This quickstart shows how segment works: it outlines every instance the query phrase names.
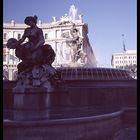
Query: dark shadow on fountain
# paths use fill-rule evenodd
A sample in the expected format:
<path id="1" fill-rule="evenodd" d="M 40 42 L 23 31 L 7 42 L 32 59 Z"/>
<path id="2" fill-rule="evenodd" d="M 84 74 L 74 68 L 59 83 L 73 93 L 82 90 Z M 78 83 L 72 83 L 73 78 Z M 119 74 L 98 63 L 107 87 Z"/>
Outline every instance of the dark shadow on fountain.
<path id="1" fill-rule="evenodd" d="M 43 108 L 49 113 L 49 117 L 39 118 L 25 118 L 29 120 L 27 121 L 23 120 L 13 121 L 13 101 L 14 97 L 11 92 L 11 88 L 15 85 L 15 82 L 11 82 L 5 81 L 4 84 L 4 114 L 5 122 L 4 124 L 5 128 L 9 128 L 11 132 L 11 137 L 17 137 L 22 139 L 26 139 L 25 134 L 30 138 L 34 139 L 33 133 L 39 132 L 37 135 L 38 139 L 41 138 L 45 138 L 51 140 L 92 140 L 93 138 L 96 140 L 108 140 L 106 139 L 114 140 L 115 136 L 120 137 L 118 134 L 127 127 L 131 128 L 135 128 L 136 126 L 136 80 L 130 77 L 127 71 L 123 70 L 107 68 L 59 68 L 57 69 L 60 73 L 60 76 L 63 77 L 64 82 L 61 88 L 53 93 L 49 95 L 49 103 L 47 108 Z M 30 104 L 30 108 L 37 106 L 46 106 L 43 102 L 46 98 L 44 98 L 44 94 L 40 93 L 36 98 L 35 95 L 31 95 L 32 103 L 27 101 L 26 102 L 28 107 Z M 40 98 L 42 102 L 37 102 L 38 97 Z M 17 134 L 17 130 L 20 130 L 20 134 Z M 14 128 L 15 131 L 11 130 L 10 127 Z M 8 98 L 9 102 L 5 102 Z M 27 100 L 30 95 L 28 94 Z M 32 129 L 29 128 L 32 126 Z M 26 128 L 26 132 L 24 128 Z"/>
<path id="2" fill-rule="evenodd" d="M 111 112 L 120 110 L 125 104 L 134 105 L 136 104 L 136 99 L 131 95 L 129 95 L 133 97 L 128 100 L 122 99 L 125 98 L 126 94 L 130 94 L 134 93 L 135 95 L 135 85 L 134 81 L 129 75 L 127 71 L 123 70 L 107 68 L 59 68 L 56 70 L 60 73 L 59 74 L 63 79 L 61 84 L 57 90 L 49 95 L 50 96 L 46 97 L 45 92 L 44 92 L 39 89 L 38 92 L 40 91 L 39 95 L 33 94 L 29 93 L 29 95 L 26 94 L 27 98 L 25 99 L 33 98 L 32 104 L 31 101 L 25 103 L 27 107 L 31 109 L 32 107 L 30 106 L 35 106 L 38 108 L 40 108 L 36 106 L 41 106 L 49 110 L 49 119 L 70 118 L 77 117 L 81 117 L 97 115 Z M 10 102 L 5 102 L 5 107 L 12 107 L 14 103 L 13 103 L 10 88 L 8 92 L 8 87 L 6 86 L 4 90 L 7 91 L 6 93 L 5 91 L 5 98 L 9 98 Z M 45 99 L 50 98 L 47 101 L 48 106 L 46 106 L 46 102 Z M 5 117 L 11 119 L 7 116 L 13 116 L 10 114 L 5 116 Z M 36 100 L 40 97 L 40 102 Z M 4 83 L 10 83 L 8 82 L 4 81 L 6 82 Z M 37 93 L 37 88 L 36 91 Z"/>

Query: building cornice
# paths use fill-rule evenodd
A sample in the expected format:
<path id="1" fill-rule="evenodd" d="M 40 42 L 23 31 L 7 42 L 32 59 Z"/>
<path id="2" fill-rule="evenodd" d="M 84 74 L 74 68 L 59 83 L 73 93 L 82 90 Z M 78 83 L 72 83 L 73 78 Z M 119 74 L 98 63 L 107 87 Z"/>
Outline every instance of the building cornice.
<path id="1" fill-rule="evenodd" d="M 51 22 L 53 23 L 45 23 L 37 24 L 38 26 L 39 27 L 43 29 L 47 29 L 58 28 L 62 28 L 65 27 L 63 28 L 70 27 L 74 24 L 70 22 L 67 23 L 63 22 L 59 22 L 55 23 Z M 26 24 L 17 23 L 13 24 L 9 23 L 4 23 L 3 25 L 3 29 L 15 29 L 13 30 L 18 29 L 24 29 L 28 27 Z M 77 27 L 80 26 L 87 25 L 84 23 L 75 23 Z"/>
<path id="2" fill-rule="evenodd" d="M 127 50 L 129 51 L 118 53 L 114 53 L 111 55 L 134 55 L 132 54 L 136 55 L 137 51 L 138 50 Z"/>

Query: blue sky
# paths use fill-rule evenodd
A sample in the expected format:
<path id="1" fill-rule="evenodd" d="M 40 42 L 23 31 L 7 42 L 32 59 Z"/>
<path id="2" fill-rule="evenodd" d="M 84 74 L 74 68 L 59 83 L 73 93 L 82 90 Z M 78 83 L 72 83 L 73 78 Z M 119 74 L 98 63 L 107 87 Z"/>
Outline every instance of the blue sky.
<path id="1" fill-rule="evenodd" d="M 122 39 L 122 34 L 124 34 L 124 38 L 126 49 L 137 49 L 137 9 L 137 5 L 136 0 L 3 0 L 3 22 L 9 22 L 13 19 L 18 23 L 23 23 L 25 17 L 31 15 L 37 15 L 39 19 L 43 22 L 52 22 L 52 16 L 55 16 L 59 18 L 69 11 L 70 6 L 73 4 L 78 8 L 78 14 L 82 14 L 84 22 L 88 24 L 89 32 L 88 34 L 90 42 L 96 57 L 99 65 L 103 65 L 110 66 L 111 64 L 111 59 L 112 53 L 117 52 L 123 52 Z"/>

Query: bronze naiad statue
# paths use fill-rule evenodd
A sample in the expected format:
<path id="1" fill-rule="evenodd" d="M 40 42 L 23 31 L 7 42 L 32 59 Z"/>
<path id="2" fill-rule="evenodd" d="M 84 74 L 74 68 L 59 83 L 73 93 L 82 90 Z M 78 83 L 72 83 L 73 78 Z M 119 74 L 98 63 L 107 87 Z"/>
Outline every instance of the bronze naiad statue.
<path id="1" fill-rule="evenodd" d="M 10 49 L 15 49 L 15 55 L 21 60 L 23 60 L 17 65 L 18 71 L 18 76 L 17 85 L 14 89 L 15 92 L 25 92 L 25 89 L 31 88 L 42 87 L 46 88 L 47 92 L 53 92 L 54 90 L 59 84 L 61 80 L 60 76 L 58 72 L 55 68 L 52 67 L 52 64 L 55 59 L 56 54 L 55 53 L 50 44 L 44 44 L 45 42 L 42 30 L 41 28 L 37 27 L 37 16 L 27 16 L 24 21 L 26 25 L 30 26 L 26 28 L 23 35 L 21 39 L 18 40 L 14 38 L 10 38 L 7 43 L 7 47 Z M 28 42 L 24 42 L 26 38 L 28 38 Z"/>

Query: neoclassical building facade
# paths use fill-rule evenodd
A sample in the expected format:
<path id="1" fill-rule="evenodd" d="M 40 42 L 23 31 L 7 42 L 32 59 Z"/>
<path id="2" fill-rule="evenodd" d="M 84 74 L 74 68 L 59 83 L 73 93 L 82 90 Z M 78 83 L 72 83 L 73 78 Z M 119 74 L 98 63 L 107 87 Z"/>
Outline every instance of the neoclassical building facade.
<path id="1" fill-rule="evenodd" d="M 37 25 L 40 28 L 42 28 L 45 40 L 45 44 L 50 44 L 54 50 L 56 54 L 56 57 L 54 63 L 53 61 L 53 66 L 56 67 L 96 67 L 96 59 L 88 38 L 88 24 L 84 23 L 81 15 L 79 15 L 77 19 L 73 18 L 73 14 L 72 16 L 68 16 L 66 13 L 64 17 L 63 15 L 58 21 L 55 16 L 54 18 L 53 16 L 53 21 L 49 23 L 41 23 L 41 21 L 38 22 Z M 15 56 L 15 51 L 11 49 L 9 50 L 6 45 L 8 39 L 11 38 L 20 39 L 22 36 L 26 27 L 27 27 L 24 23 L 20 24 L 21 23 L 15 23 L 12 19 L 11 23 L 4 23 L 3 28 L 3 51 L 4 79 L 12 80 L 16 79 L 17 68 L 17 64 L 21 61 Z M 77 52 L 73 49 L 77 46 Z M 78 38 L 75 43 L 75 38 Z M 25 42 L 27 41 L 29 40 L 25 40 Z"/>

